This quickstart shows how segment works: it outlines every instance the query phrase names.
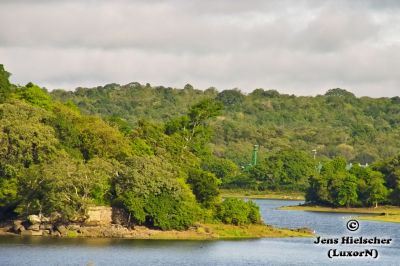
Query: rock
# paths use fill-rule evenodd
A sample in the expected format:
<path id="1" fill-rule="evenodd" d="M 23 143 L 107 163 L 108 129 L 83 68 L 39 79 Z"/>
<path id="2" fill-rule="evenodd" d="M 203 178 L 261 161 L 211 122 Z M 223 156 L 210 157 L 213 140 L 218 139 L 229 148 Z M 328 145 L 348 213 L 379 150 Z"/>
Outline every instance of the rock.
<path id="1" fill-rule="evenodd" d="M 88 235 L 89 233 L 87 232 L 89 231 L 84 228 L 79 228 L 81 229 L 77 230 L 78 233 L 84 236 Z"/>
<path id="2" fill-rule="evenodd" d="M 0 225 L 0 231 L 7 232 L 11 232 L 15 231 L 13 229 L 13 225 L 9 225 L 9 224 L 7 225 Z"/>
<path id="3" fill-rule="evenodd" d="M 22 221 L 18 220 L 15 220 L 13 223 L 13 225 L 12 230 L 16 233 L 22 233 L 20 232 L 25 231 L 25 227 L 22 225 Z"/>
<path id="4" fill-rule="evenodd" d="M 26 230 L 22 232 L 21 231 L 21 235 L 26 236 L 41 236 L 43 235 L 43 231 L 42 230 L 36 231 L 30 230 Z"/>
<path id="5" fill-rule="evenodd" d="M 86 219 L 85 224 L 88 225 L 92 226 L 109 225 L 112 223 L 112 208 L 107 206 L 97 206 L 93 207 L 89 207 L 87 213 L 88 218 Z"/>
<path id="6" fill-rule="evenodd" d="M 26 229 L 34 231 L 39 231 L 40 229 L 40 224 L 35 224 L 31 225 Z"/>
<path id="7" fill-rule="evenodd" d="M 42 223 L 46 223 L 50 222 L 50 218 L 48 217 L 46 217 L 40 214 L 39 216 Z"/>
<path id="8" fill-rule="evenodd" d="M 32 225 L 36 224 L 40 224 L 41 222 L 41 220 L 39 216 L 37 215 L 29 215 L 27 218 L 27 219 Z"/>
<path id="9" fill-rule="evenodd" d="M 55 231 L 50 231 L 51 236 L 60 237 L 61 235 L 59 231 L 53 230 Z"/>
<path id="10" fill-rule="evenodd" d="M 14 220 L 13 223 L 14 226 L 18 226 L 22 225 L 23 221 L 19 220 Z"/>
<path id="11" fill-rule="evenodd" d="M 70 230 L 78 231 L 76 230 L 78 230 L 82 227 L 81 226 L 77 224 L 71 224 L 66 227 Z"/>
<path id="12" fill-rule="evenodd" d="M 50 215 L 50 222 L 54 223 L 60 220 L 61 216 L 61 214 L 57 212 L 52 212 Z"/>
<path id="13" fill-rule="evenodd" d="M 112 207 L 112 223 L 115 224 L 126 226 L 128 226 L 130 223 L 128 214 L 124 209 Z"/>
<path id="14" fill-rule="evenodd" d="M 43 230 L 43 236 L 49 236 L 51 234 L 50 230 Z"/>
<path id="15" fill-rule="evenodd" d="M 64 225 L 60 225 L 56 227 L 57 231 L 62 235 L 65 235 L 66 234 L 68 230 L 67 229 Z"/>
<path id="16" fill-rule="evenodd" d="M 41 230 L 52 230 L 53 229 L 53 225 L 51 224 L 41 224 L 40 227 Z"/>

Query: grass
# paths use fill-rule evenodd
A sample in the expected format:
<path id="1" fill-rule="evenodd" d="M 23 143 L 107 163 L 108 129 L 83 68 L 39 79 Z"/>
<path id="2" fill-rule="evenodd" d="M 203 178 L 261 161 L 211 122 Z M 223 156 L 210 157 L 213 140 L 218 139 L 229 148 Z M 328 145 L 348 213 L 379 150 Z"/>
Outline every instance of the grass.
<path id="1" fill-rule="evenodd" d="M 290 206 L 280 207 L 279 210 L 292 210 L 303 211 L 326 212 L 343 213 L 366 214 L 374 214 L 369 216 L 358 216 L 354 218 L 362 220 L 376 221 L 383 222 L 393 222 L 400 223 L 400 207 L 396 206 L 380 206 L 376 208 L 372 207 L 347 208 L 342 207 L 337 208 L 318 206 L 300 205 L 298 206 Z"/>
<path id="2" fill-rule="evenodd" d="M 68 230 L 67 233 L 67 237 L 70 238 L 76 238 L 80 235 L 75 231 L 71 230 Z"/>
<path id="3" fill-rule="evenodd" d="M 229 189 L 221 189 L 221 196 L 225 198 L 238 198 L 261 199 L 268 199 L 291 200 L 304 200 L 304 193 L 300 192 L 290 192 L 278 191 L 280 192 L 274 191 L 261 191 L 249 190 Z"/>
<path id="4" fill-rule="evenodd" d="M 365 216 L 361 216 L 357 217 L 357 219 L 364 220 L 374 221 L 381 222 L 385 222 L 400 223 L 400 214 L 388 214 L 386 215 Z"/>
<path id="5" fill-rule="evenodd" d="M 239 226 L 223 224 L 201 224 L 194 229 L 183 231 L 160 231 L 152 232 L 146 239 L 166 239 L 173 240 L 171 239 L 194 240 L 206 240 L 229 239 L 238 239 L 261 238 L 297 237 L 310 237 L 314 235 L 309 230 L 303 229 L 294 230 L 278 228 L 266 225 L 247 225 Z"/>
<path id="6" fill-rule="evenodd" d="M 271 238 L 276 237 L 309 237 L 313 235 L 310 231 L 301 229 L 297 230 L 292 230 L 279 228 L 275 228 L 271 226 L 263 225 L 252 225 L 238 226 L 222 224 L 213 224 L 209 225 L 204 225 L 209 227 L 211 231 L 216 233 L 220 239 L 224 239 L 253 238 L 262 238 L 267 237 Z"/>

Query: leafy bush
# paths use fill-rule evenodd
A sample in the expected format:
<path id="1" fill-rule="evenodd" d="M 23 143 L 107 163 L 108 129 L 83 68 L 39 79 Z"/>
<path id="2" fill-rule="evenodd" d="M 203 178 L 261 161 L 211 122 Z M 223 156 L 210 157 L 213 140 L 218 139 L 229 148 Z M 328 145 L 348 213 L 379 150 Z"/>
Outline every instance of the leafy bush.
<path id="1" fill-rule="evenodd" d="M 259 208 L 254 202 L 250 201 L 245 201 L 240 199 L 232 198 L 228 198 L 223 201 L 219 207 L 217 211 L 217 218 L 222 222 L 228 224 L 240 225 L 249 224 L 261 223 L 261 218 Z"/>

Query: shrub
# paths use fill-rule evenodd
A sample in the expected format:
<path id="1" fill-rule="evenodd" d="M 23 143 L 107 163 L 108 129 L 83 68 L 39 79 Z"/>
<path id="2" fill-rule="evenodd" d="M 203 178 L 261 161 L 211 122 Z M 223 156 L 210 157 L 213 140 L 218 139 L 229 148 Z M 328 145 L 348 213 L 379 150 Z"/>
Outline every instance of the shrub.
<path id="1" fill-rule="evenodd" d="M 232 198 L 228 198 L 223 201 L 219 207 L 217 211 L 217 218 L 222 222 L 228 224 L 240 225 L 249 224 L 261 223 L 261 218 L 258 206 L 254 202 L 250 201 L 244 201 L 240 199 Z"/>

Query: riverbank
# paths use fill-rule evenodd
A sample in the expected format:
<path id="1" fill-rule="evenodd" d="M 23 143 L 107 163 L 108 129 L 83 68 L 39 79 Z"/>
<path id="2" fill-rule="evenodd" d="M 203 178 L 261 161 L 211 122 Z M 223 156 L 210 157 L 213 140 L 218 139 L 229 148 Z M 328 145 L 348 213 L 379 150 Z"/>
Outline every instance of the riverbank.
<path id="1" fill-rule="evenodd" d="M 280 210 L 291 210 L 302 211 L 321 212 L 342 213 L 365 214 L 373 214 L 369 216 L 356 216 L 355 218 L 362 220 L 374 221 L 381 222 L 389 222 L 400 223 L 400 207 L 394 206 L 380 206 L 376 208 L 372 207 L 368 208 L 364 207 L 360 208 L 336 208 L 311 205 L 300 205 L 296 206 L 288 206 L 277 208 Z"/>
<path id="2" fill-rule="evenodd" d="M 287 192 L 265 191 L 243 190 L 225 189 L 221 189 L 221 196 L 224 198 L 239 198 L 260 199 L 264 199 L 287 200 L 304 200 L 304 193 L 298 192 Z"/>
<path id="3" fill-rule="evenodd" d="M 86 226 L 70 225 L 64 226 L 62 232 L 57 231 L 57 234 L 35 234 L 35 232 L 27 234 L 23 232 L 21 234 L 13 233 L 11 227 L 7 226 L 0 228 L 0 236 L 4 235 L 25 236 L 32 236 L 74 238 L 116 238 L 139 239 L 170 240 L 207 240 L 230 239 L 263 238 L 298 237 L 310 237 L 313 235 L 309 229 L 298 229 L 294 230 L 281 228 L 276 228 L 266 225 L 248 225 L 238 226 L 222 224 L 199 224 L 189 229 L 182 231 L 173 230 L 165 231 L 152 229 L 142 226 L 136 226 L 132 229 L 116 225 L 106 226 Z"/>

